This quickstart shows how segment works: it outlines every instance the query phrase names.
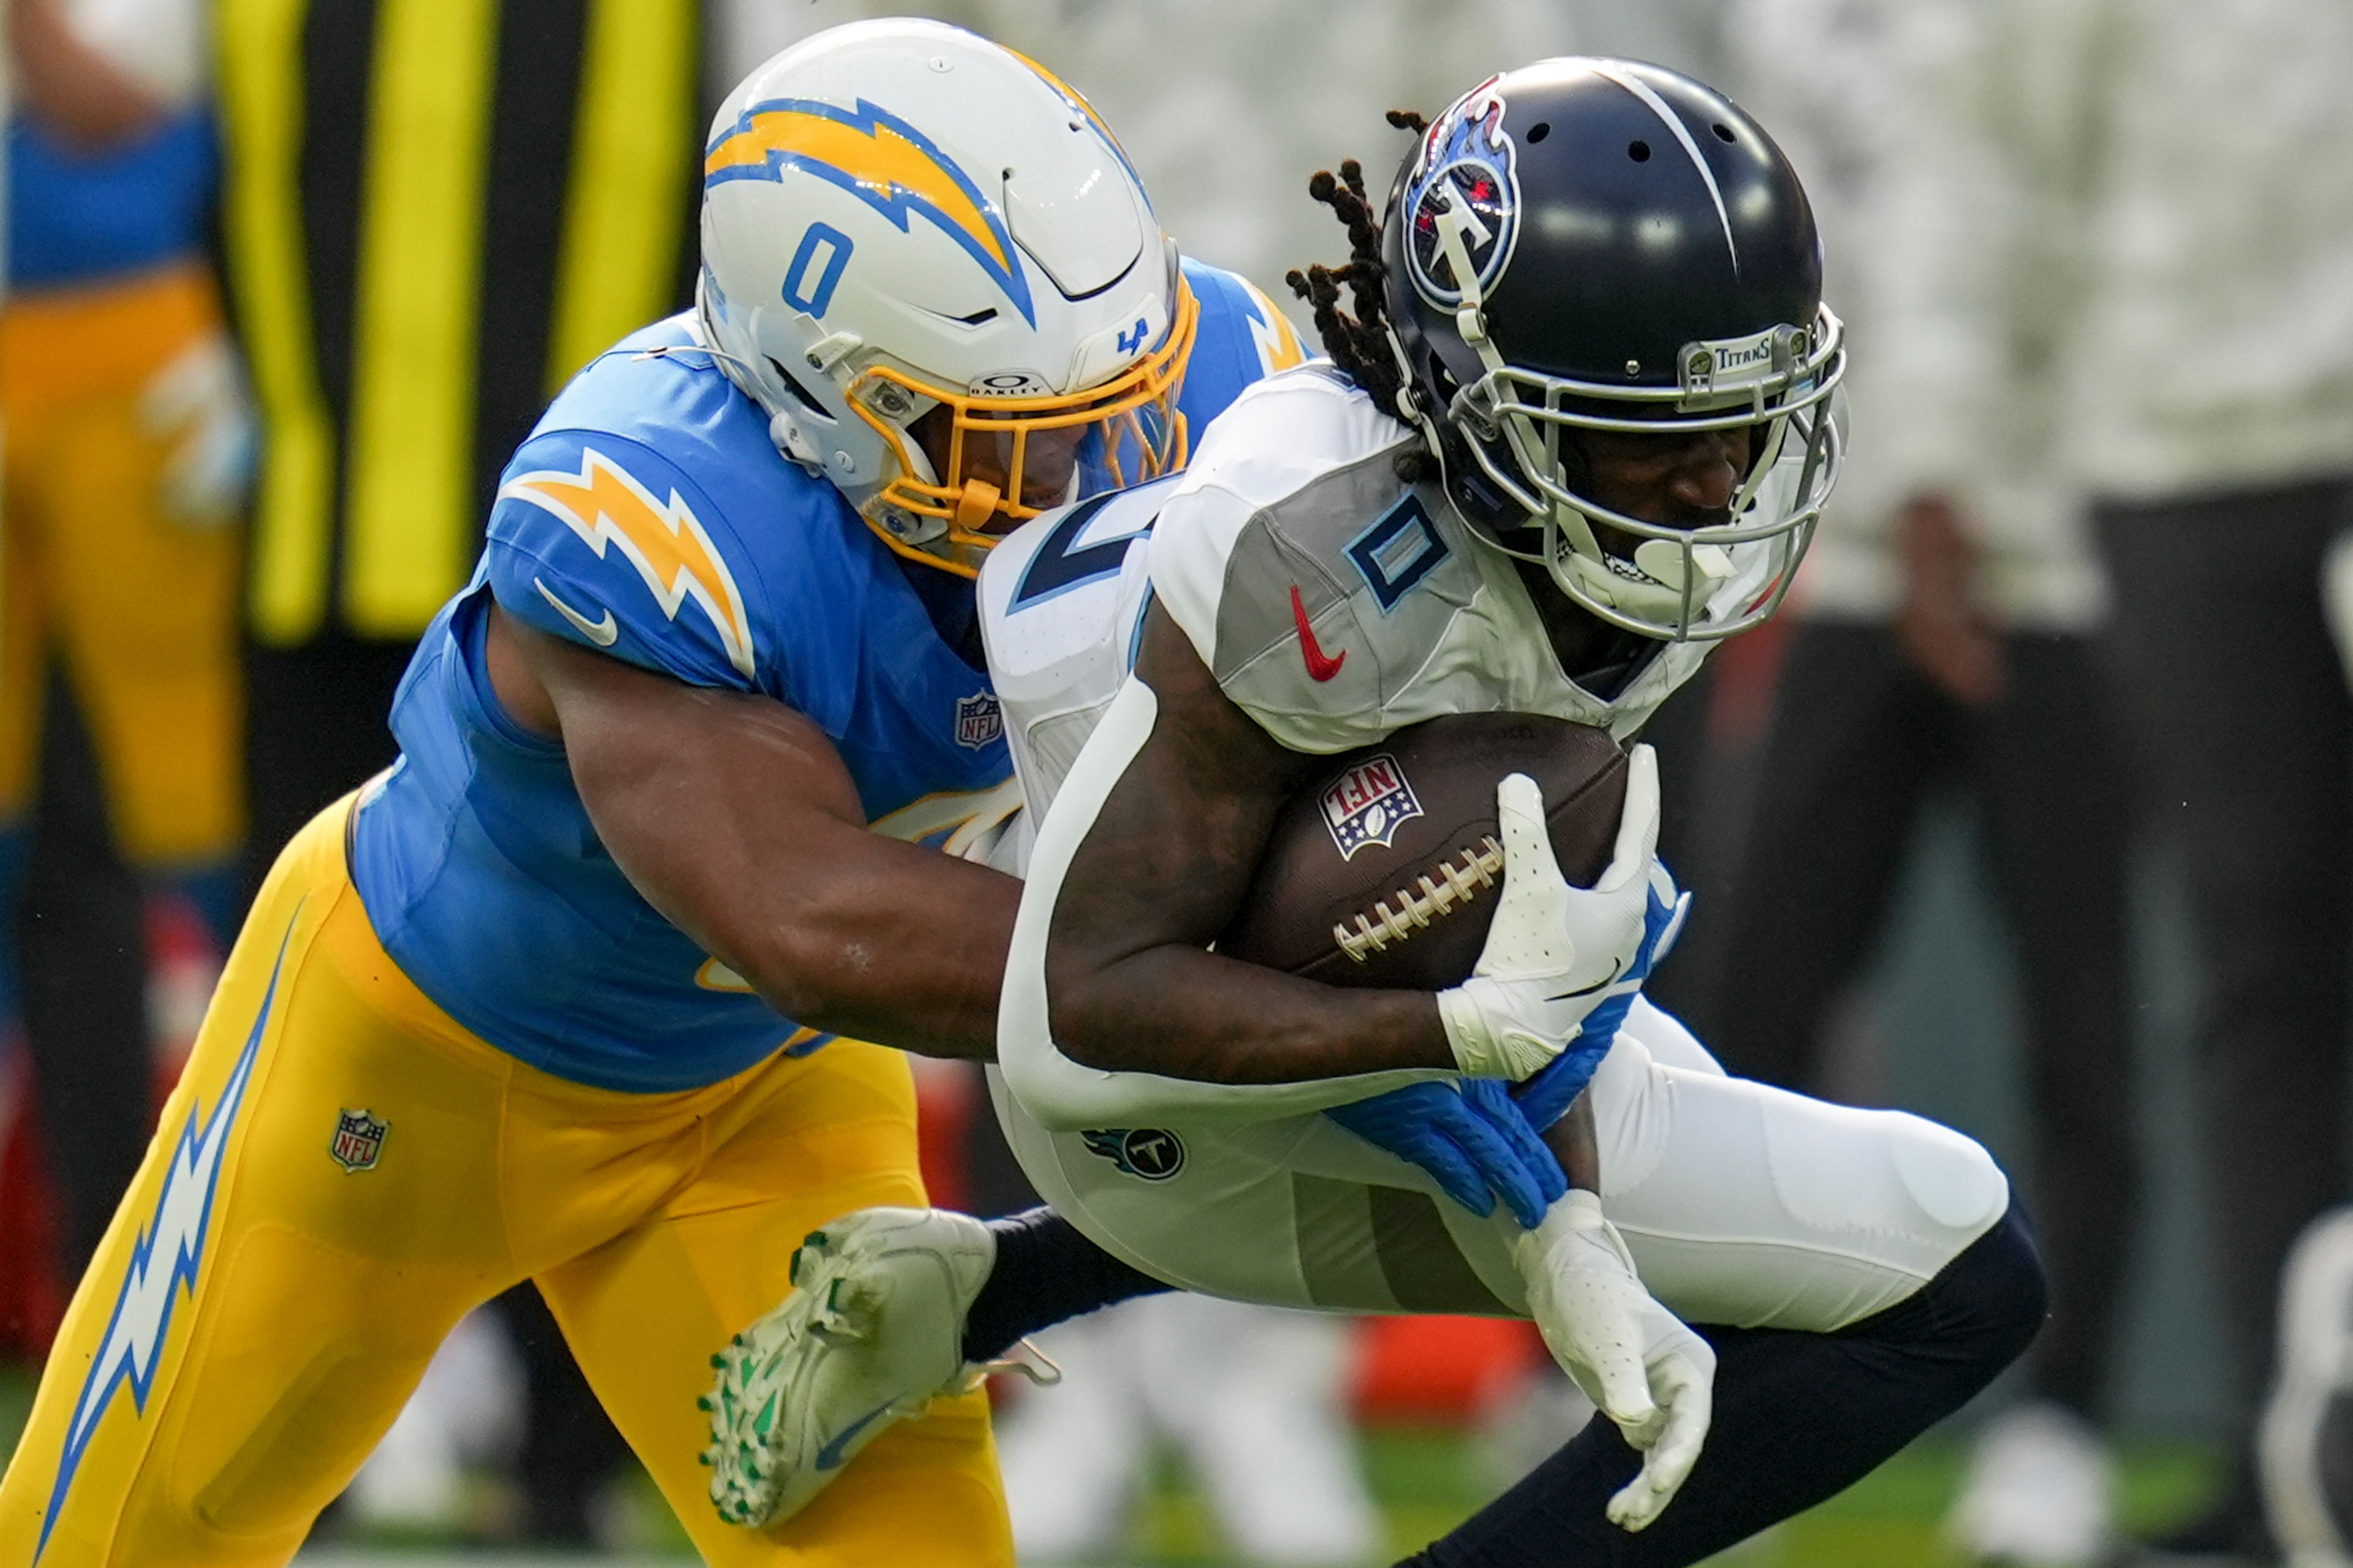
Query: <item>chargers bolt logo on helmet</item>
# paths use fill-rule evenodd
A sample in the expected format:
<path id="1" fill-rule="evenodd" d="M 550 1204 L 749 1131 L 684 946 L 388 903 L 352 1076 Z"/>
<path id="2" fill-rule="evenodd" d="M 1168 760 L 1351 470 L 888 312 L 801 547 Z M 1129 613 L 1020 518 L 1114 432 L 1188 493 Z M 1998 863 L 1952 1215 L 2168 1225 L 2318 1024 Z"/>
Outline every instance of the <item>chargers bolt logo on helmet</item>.
<path id="1" fill-rule="evenodd" d="M 951 157 L 907 121 L 860 98 L 849 110 L 817 100 L 784 99 L 759 103 L 739 114 L 733 129 L 712 142 L 706 155 L 705 190 L 733 179 L 778 180 L 786 169 L 814 174 L 866 203 L 904 232 L 916 214 L 927 218 L 964 249 L 1003 292 L 1026 321 L 1036 321 L 1029 285 L 1016 259 L 1014 239 L 997 206 Z M 847 259 L 845 247 L 824 263 L 829 272 Z M 822 300 L 809 300 L 810 314 L 822 317 Z"/>
<path id="2" fill-rule="evenodd" d="M 1460 100 L 1428 129 L 1405 181 L 1402 199 L 1409 229 L 1406 256 L 1414 286 L 1424 300 L 1440 308 L 1453 309 L 1465 300 L 1462 280 L 1457 278 L 1440 217 L 1450 211 L 1461 214 L 1463 248 L 1475 279 L 1474 297 L 1491 289 L 1508 267 L 1519 227 L 1521 209 L 1515 148 L 1504 127 L 1505 102 L 1493 89 L 1498 77 Z"/>

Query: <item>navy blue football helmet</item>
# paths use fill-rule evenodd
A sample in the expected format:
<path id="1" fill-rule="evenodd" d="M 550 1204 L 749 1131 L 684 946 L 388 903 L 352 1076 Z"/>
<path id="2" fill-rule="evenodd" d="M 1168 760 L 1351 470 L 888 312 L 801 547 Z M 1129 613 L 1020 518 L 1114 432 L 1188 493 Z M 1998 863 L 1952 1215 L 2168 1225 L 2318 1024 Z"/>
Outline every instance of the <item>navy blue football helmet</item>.
<path id="1" fill-rule="evenodd" d="M 1838 471 L 1843 439 L 1836 391 L 1844 364 L 1841 323 L 1820 302 L 1821 254 L 1810 206 L 1788 160 L 1750 117 L 1707 87 L 1661 67 L 1611 58 L 1562 57 L 1504 73 L 1472 89 L 1426 128 L 1393 186 L 1382 230 L 1385 304 L 1406 385 L 1398 413 L 1423 427 L 1446 467 L 1454 497 L 1504 550 L 1543 564 L 1564 595 L 1603 621 L 1653 638 L 1715 640 L 1757 625 L 1778 608 Z M 1724 524 L 1682 529 L 1625 517 L 1580 493 L 1577 455 L 1563 431 L 1698 432 L 1754 426 L 1751 465 Z M 1511 544 L 1533 528 L 1542 540 L 1535 551 Z"/>

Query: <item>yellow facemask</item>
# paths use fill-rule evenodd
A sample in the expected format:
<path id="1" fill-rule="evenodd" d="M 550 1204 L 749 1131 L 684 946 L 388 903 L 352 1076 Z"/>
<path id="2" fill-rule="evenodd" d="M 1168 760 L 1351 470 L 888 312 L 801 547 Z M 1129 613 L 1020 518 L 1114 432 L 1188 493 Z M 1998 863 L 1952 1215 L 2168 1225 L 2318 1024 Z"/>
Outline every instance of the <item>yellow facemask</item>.
<path id="1" fill-rule="evenodd" d="M 896 459 L 899 471 L 863 508 L 866 521 L 895 553 L 973 578 L 990 547 L 1011 527 L 1076 497 L 1059 493 L 1041 506 L 1022 500 L 1028 470 L 1034 469 L 1031 437 L 1051 437 L 1054 463 L 1075 461 L 1089 435 L 1101 435 L 1101 453 L 1087 455 L 1112 489 L 1127 488 L 1182 468 L 1188 456 L 1188 433 L 1176 404 L 1198 327 L 1198 304 L 1180 277 L 1174 324 L 1160 346 L 1108 381 L 1073 394 L 1002 397 L 976 396 L 929 384 L 880 364 L 860 374 L 848 388 L 849 406 L 881 437 Z M 927 405 L 948 415 L 947 454 L 935 483 L 916 477 L 931 468 L 912 437 L 904 410 Z M 944 521 L 946 531 L 917 542 L 898 537 L 882 519 L 892 510 Z M 984 455 L 995 458 L 1001 483 L 966 472 Z"/>

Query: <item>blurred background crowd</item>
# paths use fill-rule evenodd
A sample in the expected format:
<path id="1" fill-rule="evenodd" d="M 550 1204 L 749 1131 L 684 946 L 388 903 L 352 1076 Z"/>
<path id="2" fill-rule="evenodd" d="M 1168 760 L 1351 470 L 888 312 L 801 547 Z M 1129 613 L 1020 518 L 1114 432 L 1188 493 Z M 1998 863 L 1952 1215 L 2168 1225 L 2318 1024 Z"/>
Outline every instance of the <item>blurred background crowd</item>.
<path id="1" fill-rule="evenodd" d="M 1353 155 L 1378 172 L 1405 151 L 1383 109 L 1434 110 L 1490 70 L 1553 52 L 1655 58 L 1724 87 L 1776 133 L 1809 184 L 1828 248 L 1827 297 L 1852 329 L 1852 465 L 1782 619 L 1733 644 L 1653 724 L 1669 788 L 1664 853 L 1698 900 L 1690 931 L 1650 988 L 1736 1072 L 1859 1103 L 1915 1108 L 1985 1139 L 2021 1180 L 2053 1279 L 2053 1318 L 2029 1365 L 1938 1439 L 1887 1531 L 1765 1545 L 1789 1562 L 2339 1561 L 2327 1499 L 2353 1491 L 2353 1430 L 2332 1398 L 2353 1357 L 2353 1240 L 2324 1216 L 2348 1197 L 2347 1058 L 2353 895 L 2353 7 L 2327 0 L 957 0 L 927 8 L 1032 54 L 1089 94 L 1123 138 L 1180 247 L 1268 285 L 1338 247 L 1305 176 Z M 415 636 L 469 572 L 495 475 L 554 389 L 611 341 L 688 299 L 701 126 L 735 78 L 807 31 L 892 7 L 825 0 L 7 0 L 6 298 L 0 328 L 0 1362 L 1 1453 L 69 1288 L 131 1176 L 257 872 L 311 813 L 391 762 L 384 716 Z M 1145 1300 L 1047 1336 L 1069 1378 L 1005 1412 L 1002 1450 L 1025 1559 L 1060 1563 L 1194 1552 L 1275 1563 L 1356 1563 L 1422 1541 L 1562 1440 L 1583 1415 L 1529 1332 L 1473 1321 L 1345 1323 L 1176 1297 Z M 628 1535 L 628 1462 L 528 1287 L 468 1322 L 327 1528 L 344 1538 L 608 1543 Z M 993 1215 L 1030 1203 L 965 1070 L 923 1063 L 927 1172 L 936 1199 Z M 1200 1517 L 1168 1545 L 1168 1479 Z"/>

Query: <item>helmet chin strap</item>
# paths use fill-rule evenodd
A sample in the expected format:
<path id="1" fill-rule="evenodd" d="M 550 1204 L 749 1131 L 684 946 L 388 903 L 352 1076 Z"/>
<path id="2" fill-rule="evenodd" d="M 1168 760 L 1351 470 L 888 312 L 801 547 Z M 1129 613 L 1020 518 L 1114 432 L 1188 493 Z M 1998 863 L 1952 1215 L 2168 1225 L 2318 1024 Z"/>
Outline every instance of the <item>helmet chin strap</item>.
<path id="1" fill-rule="evenodd" d="M 797 417 L 791 411 L 779 409 L 771 418 L 768 432 L 771 442 L 785 457 L 799 465 L 814 477 L 824 473 L 824 460 L 816 442 Z"/>
<path id="2" fill-rule="evenodd" d="M 1475 225 L 1483 230 L 1482 224 L 1449 184 L 1445 188 L 1447 205 L 1437 219 L 1440 247 L 1461 287 L 1462 304 L 1457 314 L 1458 329 L 1491 368 L 1501 364 L 1500 357 L 1486 339 L 1480 307 L 1483 299 L 1461 237 L 1464 229 Z M 1441 484 L 1451 505 L 1451 489 L 1445 482 L 1446 452 L 1435 409 L 1423 407 L 1424 399 L 1417 390 L 1417 375 L 1393 322 L 1384 333 L 1400 375 L 1395 412 L 1400 419 L 1421 431 L 1427 447 L 1440 466 Z"/>
<path id="3" fill-rule="evenodd" d="M 773 447 L 783 456 L 812 476 L 829 479 L 843 486 L 855 485 L 863 478 L 847 453 L 837 452 L 829 469 L 822 445 L 807 427 L 802 416 L 788 407 L 776 407 L 770 415 L 767 434 Z M 698 279 L 694 310 L 689 329 L 698 342 L 681 345 L 659 345 L 632 353 L 635 359 L 667 359 L 687 354 L 710 358 L 742 393 L 765 406 L 757 369 L 743 357 L 713 346 L 709 301 Z"/>
<path id="4" fill-rule="evenodd" d="M 1730 554 L 1719 546 L 1681 544 L 1663 539 L 1647 539 L 1635 548 L 1630 567 L 1640 577 L 1615 569 L 1593 534 L 1589 521 L 1573 509 L 1556 506 L 1546 527 L 1549 554 L 1546 565 L 1556 584 L 1578 602 L 1601 605 L 1633 616 L 1673 626 L 1684 625 L 1686 576 L 1697 578 L 1689 595 L 1690 616 L 1694 621 L 1734 572 Z M 1559 536 L 1585 542 L 1583 548 L 1562 548 Z"/>

